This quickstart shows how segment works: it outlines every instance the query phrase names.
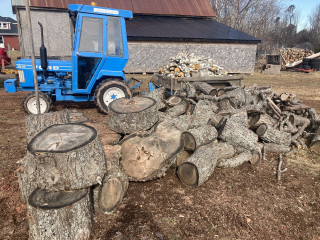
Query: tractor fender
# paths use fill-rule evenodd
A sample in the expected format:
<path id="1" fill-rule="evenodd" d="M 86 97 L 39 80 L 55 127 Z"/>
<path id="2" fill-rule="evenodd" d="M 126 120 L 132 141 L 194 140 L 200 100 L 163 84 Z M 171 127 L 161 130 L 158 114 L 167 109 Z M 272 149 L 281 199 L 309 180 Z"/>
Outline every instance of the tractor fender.
<path id="1" fill-rule="evenodd" d="M 125 80 L 126 84 L 127 82 L 127 80 L 123 72 L 121 71 L 115 71 L 103 70 L 98 74 L 97 79 L 99 79 L 99 80 L 103 78 L 117 78 Z"/>

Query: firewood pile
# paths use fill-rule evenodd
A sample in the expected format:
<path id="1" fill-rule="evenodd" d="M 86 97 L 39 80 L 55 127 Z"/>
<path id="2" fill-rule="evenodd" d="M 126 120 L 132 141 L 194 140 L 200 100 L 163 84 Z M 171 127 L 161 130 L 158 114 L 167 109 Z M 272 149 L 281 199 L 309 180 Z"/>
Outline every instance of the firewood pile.
<path id="1" fill-rule="evenodd" d="M 189 54 L 185 52 L 180 52 L 176 56 L 171 58 L 169 64 L 166 65 L 159 68 L 159 73 L 167 76 L 168 77 L 206 77 L 218 75 L 225 75 L 229 74 L 224 70 L 224 68 L 218 65 L 215 60 L 209 57 L 195 56 L 194 53 Z"/>
<path id="2" fill-rule="evenodd" d="M 278 169 L 278 179 L 285 170 L 281 170 L 282 154 L 291 153 L 295 149 L 309 147 L 320 154 L 320 119 L 315 110 L 305 105 L 293 94 L 288 93 L 276 94 L 269 86 L 231 87 L 216 89 L 207 83 L 201 82 L 188 83 L 175 95 L 165 98 L 165 88 L 161 87 L 145 96 L 138 96 L 128 99 L 122 98 L 109 103 L 109 112 L 104 123 L 87 123 L 87 118 L 81 114 L 65 111 L 28 116 L 26 120 L 26 131 L 28 138 L 27 155 L 19 161 L 18 178 L 22 197 L 26 202 L 28 207 L 30 232 L 30 239 L 63 239 L 66 235 L 73 239 L 89 239 L 92 226 L 93 214 L 97 212 L 110 213 L 115 212 L 125 196 L 130 181 L 143 182 L 163 177 L 170 168 L 174 169 L 178 178 L 183 184 L 196 187 L 205 183 L 217 168 L 233 168 L 245 163 L 256 164 L 265 158 L 265 154 L 271 152 L 280 154 L 280 163 Z"/>
<path id="3" fill-rule="evenodd" d="M 285 65 L 289 63 L 293 63 L 303 59 L 309 56 L 314 54 L 314 52 L 310 50 L 306 49 L 296 48 L 282 48 L 275 50 L 271 53 L 274 54 L 278 54 L 282 56 L 282 67 L 285 68 Z"/>

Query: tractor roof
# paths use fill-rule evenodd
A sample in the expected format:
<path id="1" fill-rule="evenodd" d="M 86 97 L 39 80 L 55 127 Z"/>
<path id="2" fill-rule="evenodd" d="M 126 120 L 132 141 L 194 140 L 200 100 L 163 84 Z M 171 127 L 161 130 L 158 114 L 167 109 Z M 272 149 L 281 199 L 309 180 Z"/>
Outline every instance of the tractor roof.
<path id="1" fill-rule="evenodd" d="M 101 7 L 93 6 L 78 4 L 69 4 L 69 10 L 72 12 L 77 12 L 93 14 L 106 15 L 111 16 L 115 16 L 127 18 L 132 18 L 132 11 L 115 9 L 109 8 L 105 8 Z"/>

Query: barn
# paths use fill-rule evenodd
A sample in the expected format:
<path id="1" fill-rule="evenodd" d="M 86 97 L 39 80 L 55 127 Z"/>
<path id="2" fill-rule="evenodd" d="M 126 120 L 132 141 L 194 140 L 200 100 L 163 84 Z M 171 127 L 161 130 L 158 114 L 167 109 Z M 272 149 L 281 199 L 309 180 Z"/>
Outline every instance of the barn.
<path id="1" fill-rule="evenodd" d="M 4 17 L 0 16 L 0 48 L 2 48 L 18 50 L 20 49 L 19 43 L 18 32 L 17 22 L 13 19 L 9 17 Z"/>
<path id="2" fill-rule="evenodd" d="M 215 21 L 215 14 L 208 0 L 159 0 L 155 1 L 137 0 L 95 0 L 97 6 L 134 11 L 134 18 L 126 21 L 130 58 L 125 70 L 128 73 L 149 73 L 156 72 L 159 66 L 166 64 L 171 57 L 183 51 L 197 55 L 210 57 L 214 59 L 218 65 L 223 66 L 229 73 L 252 73 L 254 69 L 257 45 L 261 41 L 254 37 Z M 92 0 L 30 0 L 34 41 L 36 48 L 40 47 L 40 29 L 37 22 L 41 22 L 44 26 L 45 36 L 45 42 L 49 57 L 55 57 L 61 59 L 70 59 L 72 50 L 73 26 L 69 18 L 67 9 L 69 3 L 91 5 Z M 13 11 L 17 16 L 22 57 L 27 57 L 31 55 L 29 46 L 26 16 L 23 0 L 12 0 Z M 38 50 L 35 55 L 40 55 Z"/>

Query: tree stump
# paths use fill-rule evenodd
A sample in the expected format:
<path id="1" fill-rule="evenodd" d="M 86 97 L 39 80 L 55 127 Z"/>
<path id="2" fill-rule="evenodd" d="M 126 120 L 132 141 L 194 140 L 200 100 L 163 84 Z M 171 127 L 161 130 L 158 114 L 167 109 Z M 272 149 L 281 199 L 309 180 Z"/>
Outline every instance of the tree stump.
<path id="1" fill-rule="evenodd" d="M 106 125 L 112 130 L 118 133 L 126 134 L 130 134 L 136 132 L 149 129 L 159 120 L 158 109 L 156 100 L 148 97 L 134 97 L 130 99 L 124 98 L 118 99 L 110 103 L 109 108 L 110 112 L 107 118 Z"/>
<path id="2" fill-rule="evenodd" d="M 93 221 L 92 212 L 92 206 L 90 200 L 90 196 L 87 189 L 65 192 L 51 192 L 41 189 L 36 189 L 31 195 L 29 199 L 30 205 L 27 206 L 29 216 L 29 239 L 39 240 L 37 239 L 50 240 L 59 240 L 64 239 L 85 240 L 90 238 L 90 235 Z"/>
<path id="3" fill-rule="evenodd" d="M 32 154 L 34 163 L 37 167 L 33 174 L 39 187 L 54 191 L 79 189 L 86 188 L 101 182 L 106 171 L 105 160 L 104 154 L 100 140 L 97 136 L 97 131 L 93 128 L 85 125 L 77 124 L 63 124 L 59 125 L 54 125 L 46 129 L 34 137 L 27 147 L 28 151 Z"/>
<path id="4" fill-rule="evenodd" d="M 246 162 L 250 162 L 252 158 L 252 156 L 251 151 L 247 150 L 243 152 L 238 154 L 238 155 L 228 159 L 223 159 L 219 160 L 217 165 L 218 167 L 227 168 L 233 168 L 241 165 Z"/>
<path id="5" fill-rule="evenodd" d="M 164 122 L 163 122 L 155 126 L 153 131 L 144 135 L 132 134 L 121 142 L 122 154 L 122 159 L 121 164 L 131 181 L 145 181 L 155 179 L 163 176 L 168 168 L 174 163 L 176 155 L 183 149 L 183 140 L 181 136 L 182 132 Z"/>
<path id="6" fill-rule="evenodd" d="M 256 132 L 259 137 L 260 138 L 264 141 L 269 143 L 273 143 L 281 145 L 288 146 L 291 144 L 291 134 L 286 132 L 282 132 L 269 126 L 268 125 L 263 123 L 257 128 Z"/>
<path id="7" fill-rule="evenodd" d="M 64 124 L 69 123 L 70 118 L 69 117 L 69 111 L 67 110 L 62 110 L 64 111 L 52 112 L 46 113 L 38 115 L 30 115 L 26 116 L 25 125 L 26 130 L 26 134 L 28 142 L 39 133 L 48 127 L 49 127 L 56 124 Z"/>
<path id="8" fill-rule="evenodd" d="M 208 180 L 208 179 L 213 173 L 216 166 L 217 162 L 221 157 L 226 156 L 230 157 L 234 155 L 234 149 L 228 144 L 219 144 L 211 143 L 204 146 L 199 147 L 188 159 L 183 162 L 178 166 L 177 173 L 179 178 L 184 184 L 196 187 L 199 186 Z M 225 154 L 229 153 L 230 155 Z"/>
<path id="9" fill-rule="evenodd" d="M 194 151 L 201 146 L 206 145 L 210 143 L 217 139 L 218 133 L 214 126 L 209 125 L 205 125 L 203 126 L 198 128 L 190 129 L 183 133 L 184 145 L 185 150 L 190 150 Z"/>

